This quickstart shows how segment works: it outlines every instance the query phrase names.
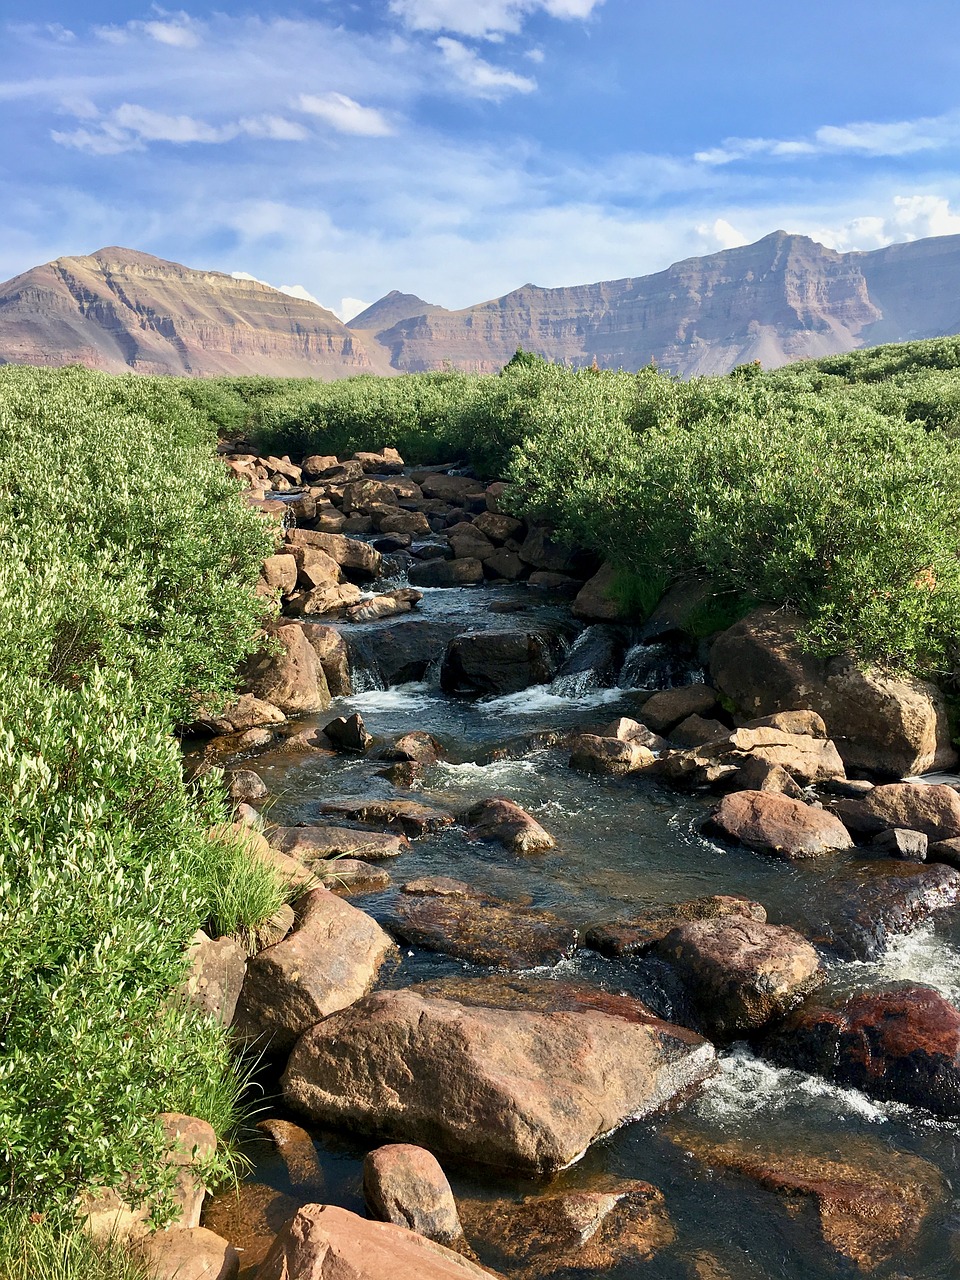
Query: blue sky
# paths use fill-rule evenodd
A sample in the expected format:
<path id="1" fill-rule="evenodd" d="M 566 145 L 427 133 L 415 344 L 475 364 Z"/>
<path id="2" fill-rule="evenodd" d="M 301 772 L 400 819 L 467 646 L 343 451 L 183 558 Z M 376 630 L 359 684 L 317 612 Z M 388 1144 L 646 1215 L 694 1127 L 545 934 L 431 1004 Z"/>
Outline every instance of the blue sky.
<path id="1" fill-rule="evenodd" d="M 653 272 L 676 260 L 754 240 L 777 228 L 806 233 L 837 249 L 868 249 L 921 236 L 960 232 L 960 20 L 947 0 L 813 0 L 775 5 L 768 0 L 674 0 L 670 6 L 638 0 L 304 0 L 298 7 L 195 3 L 184 10 L 100 0 L 35 0 L 29 5 L 0 0 L 0 280 L 54 257 L 120 244 L 200 267 L 248 273 L 278 286 L 299 287 L 344 316 L 395 287 L 454 308 L 491 298 L 529 281 L 551 287 Z"/>

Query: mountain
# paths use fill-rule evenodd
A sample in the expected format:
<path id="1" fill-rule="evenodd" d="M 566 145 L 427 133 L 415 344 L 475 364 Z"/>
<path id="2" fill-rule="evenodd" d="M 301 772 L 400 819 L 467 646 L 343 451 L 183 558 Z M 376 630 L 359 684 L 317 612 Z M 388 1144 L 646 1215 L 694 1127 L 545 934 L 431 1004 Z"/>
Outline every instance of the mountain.
<path id="1" fill-rule="evenodd" d="M 83 364 L 106 370 L 208 376 L 245 373 L 330 379 L 361 373 L 391 374 L 443 368 L 495 372 L 521 347 L 558 362 L 635 370 L 652 361 L 683 376 L 726 372 L 737 364 L 758 360 L 767 367 L 877 344 L 960 332 L 960 236 L 936 237 L 868 252 L 838 253 L 806 237 L 777 231 L 754 244 L 682 261 L 656 274 L 564 288 L 544 288 L 529 284 L 499 298 L 454 312 L 394 290 L 345 325 L 326 309 L 254 281 L 189 268 L 128 249 L 109 248 L 87 257 L 66 257 L 33 269 L 0 286 L 0 363 Z"/>
<path id="2" fill-rule="evenodd" d="M 79 363 L 105 371 L 206 376 L 251 373 L 331 379 L 357 373 L 390 371 L 379 349 L 372 360 L 361 340 L 330 312 L 312 302 L 291 297 L 253 280 L 239 280 L 219 272 L 195 270 L 142 253 L 116 247 L 103 249 L 91 256 L 65 257 L 33 269 L 0 286 L 0 362 L 57 365 Z"/>

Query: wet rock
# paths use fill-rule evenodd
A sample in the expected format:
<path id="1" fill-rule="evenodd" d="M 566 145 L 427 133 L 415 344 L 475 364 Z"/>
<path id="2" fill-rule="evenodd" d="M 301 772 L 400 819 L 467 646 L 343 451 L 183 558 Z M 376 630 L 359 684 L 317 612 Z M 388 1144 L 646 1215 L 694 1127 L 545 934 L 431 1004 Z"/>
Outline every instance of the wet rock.
<path id="1" fill-rule="evenodd" d="M 421 592 L 408 588 L 403 588 L 381 594 L 348 607 L 345 615 L 350 622 L 365 622 L 378 621 L 387 617 L 410 612 L 419 604 L 423 597 Z"/>
<path id="2" fill-rule="evenodd" d="M 447 537 L 457 559 L 463 559 L 473 557 L 481 560 L 495 552 L 494 544 L 471 523 L 461 523 L 447 529 Z"/>
<path id="3" fill-rule="evenodd" d="M 603 1189 L 576 1190 L 529 1197 L 517 1204 L 506 1201 L 476 1202 L 464 1208 L 468 1233 L 492 1248 L 513 1276 L 526 1280 L 540 1280 L 573 1270 L 593 1276 L 624 1267 L 642 1265 L 675 1239 L 675 1231 L 666 1211 L 663 1193 L 648 1182 L 609 1180 Z"/>
<path id="4" fill-rule="evenodd" d="M 939 862 L 955 868 L 960 869 L 960 836 L 944 841 L 937 841 L 928 844 L 927 853 L 927 860 L 931 862 Z"/>
<path id="5" fill-rule="evenodd" d="M 518 692 L 533 685 L 548 683 L 556 672 L 559 646 L 557 638 L 545 632 L 516 630 L 477 630 L 463 633 L 452 640 L 448 646 L 441 670 L 441 687 L 445 692 L 478 694 L 495 696 Z"/>
<path id="6" fill-rule="evenodd" d="M 697 746 L 717 741 L 729 733 L 728 728 L 719 721 L 694 714 L 681 721 L 670 733 L 671 740 L 683 746 Z"/>
<path id="7" fill-rule="evenodd" d="M 381 518 L 379 522 L 380 533 L 391 534 L 401 534 L 411 536 L 428 536 L 431 532 L 431 527 L 427 517 L 423 512 L 398 510 Z"/>
<path id="8" fill-rule="evenodd" d="M 706 716 L 717 707 L 716 691 L 704 684 L 696 683 L 658 691 L 644 705 L 642 711 L 644 724 L 658 733 L 665 734 L 690 716 Z"/>
<path id="9" fill-rule="evenodd" d="M 323 669 L 301 626 L 293 623 L 269 627 L 266 632 L 270 644 L 245 664 L 244 673 L 246 691 L 274 705 L 287 715 L 297 715 L 326 709 L 330 702 L 330 695 Z"/>
<path id="10" fill-rule="evenodd" d="M 921 832 L 895 828 L 880 832 L 872 841 L 872 846 L 888 856 L 902 859 L 906 861 L 922 862 L 926 860 L 929 841 L 927 835 Z"/>
<path id="11" fill-rule="evenodd" d="M 396 533 L 383 536 L 374 540 L 372 546 L 383 555 L 388 556 L 399 551 L 404 551 L 410 548 L 412 541 L 411 535 L 406 533 Z"/>
<path id="12" fill-rule="evenodd" d="M 363 754 L 368 750 L 375 739 L 367 732 L 362 718 L 358 712 L 346 717 L 338 717 L 323 727 L 323 733 L 339 750 Z"/>
<path id="13" fill-rule="evenodd" d="M 256 1127 L 271 1143 L 283 1160 L 292 1189 L 303 1198 L 319 1198 L 323 1192 L 325 1180 L 313 1139 L 303 1128 L 287 1120 L 276 1118 L 271 1118 L 259 1122 Z"/>
<path id="14" fill-rule="evenodd" d="M 408 576 L 412 585 L 416 587 L 433 587 L 446 588 L 462 586 L 477 585 L 484 580 L 483 563 L 475 557 L 450 560 L 441 559 L 421 560 L 411 566 Z"/>
<path id="15" fill-rule="evenodd" d="M 390 887 L 392 880 L 390 875 L 383 867 L 374 865 L 362 860 L 344 857 L 338 857 L 313 864 L 313 868 L 324 887 L 341 897 L 345 897 L 382 891 Z"/>
<path id="16" fill-rule="evenodd" d="M 611 958 L 621 958 L 632 955 L 642 955 L 674 929 L 685 922 L 729 916 L 743 917 L 761 923 L 766 922 L 766 911 L 762 905 L 739 895 L 714 895 L 683 901 L 653 906 L 636 915 L 591 927 L 585 935 L 585 946 Z"/>
<path id="17" fill-rule="evenodd" d="M 240 1254 L 229 1242 L 208 1229 L 197 1226 L 193 1228 L 173 1227 L 153 1233 L 138 1244 L 136 1254 L 147 1270 L 152 1280 L 235 1280 L 239 1274 Z"/>
<path id="18" fill-rule="evenodd" d="M 431 1240 L 447 1246 L 458 1247 L 463 1240 L 463 1232 L 455 1200 L 448 1181 L 436 1157 L 423 1148 L 412 1144 L 387 1144 L 367 1154 L 363 1167 L 363 1192 L 368 1209 L 375 1219 L 406 1227 Z"/>
<path id="19" fill-rule="evenodd" d="M 287 531 L 287 542 L 295 547 L 299 546 L 319 549 L 332 558 L 343 570 L 347 578 L 353 582 L 362 583 L 375 580 L 381 576 L 383 558 L 369 544 L 342 534 L 296 529 Z"/>
<path id="20" fill-rule="evenodd" d="M 716 1067 L 713 1047 L 693 1033 L 651 1017 L 639 1003 L 621 996 L 619 1003 L 635 1020 L 590 1008 L 549 1012 L 493 1008 L 407 991 L 380 991 L 309 1029 L 299 1040 L 282 1081 L 286 1103 L 316 1120 L 394 1139 L 415 1142 L 482 1163 L 534 1173 L 559 1169 L 579 1158 L 593 1141 L 629 1119 L 648 1114 L 699 1084 Z"/>
<path id="21" fill-rule="evenodd" d="M 453 823 L 455 817 L 450 812 L 407 800 L 381 800 L 374 798 L 358 798 L 325 803 L 319 807 L 322 813 L 352 821 L 357 821 L 397 828 L 410 838 L 416 838 L 439 831 Z"/>
<path id="22" fill-rule="evenodd" d="M 853 840 L 841 821 L 835 815 L 784 795 L 766 791 L 738 791 L 724 797 L 710 820 L 710 830 L 753 849 L 791 859 L 818 857 L 853 847 Z"/>
<path id="23" fill-rule="evenodd" d="M 202 930 L 197 930 L 186 953 L 188 972 L 179 989 L 186 1003 L 200 1012 L 213 1018 L 226 1027 L 231 1025 L 245 977 L 247 954 L 234 937 L 226 936 L 214 939 Z"/>
<path id="24" fill-rule="evenodd" d="M 480 557 L 487 575 L 511 581 L 518 581 L 527 575 L 528 569 L 517 553 L 506 548 L 502 547 Z"/>
<path id="25" fill-rule="evenodd" d="M 884 1100 L 905 1102 L 945 1116 L 960 1117 L 960 1013 L 934 989 L 919 985 L 905 985 L 889 991 L 859 993 L 850 998 L 827 1004 L 811 1000 L 793 1013 L 782 1026 L 764 1041 L 763 1051 L 777 1063 L 824 1076 Z"/>
<path id="26" fill-rule="evenodd" d="M 242 1039 L 268 1046 L 271 1052 L 281 1053 L 290 1048 L 301 1033 L 318 1020 L 356 1001 L 371 988 L 387 956 L 394 950 L 392 940 L 373 919 L 323 888 L 312 889 L 298 904 L 298 927 L 282 942 L 263 951 L 249 961 L 234 1026 Z"/>
<path id="27" fill-rule="evenodd" d="M 844 869 L 844 874 L 828 881 L 829 897 L 811 903 L 803 912 L 799 926 L 811 941 L 845 960 L 874 960 L 882 956 L 894 939 L 910 932 L 922 924 L 935 912 L 954 905 L 960 897 L 960 871 L 937 863 L 914 864 L 896 860 L 878 860 Z"/>
<path id="28" fill-rule="evenodd" d="M 867 780 L 857 779 L 836 778 L 827 780 L 820 785 L 819 789 L 823 794 L 855 799 L 861 799 L 873 789 L 875 784 Z"/>
<path id="29" fill-rule="evenodd" d="M 518 805 L 506 798 L 495 797 L 479 802 L 463 815 L 462 820 L 470 829 L 470 834 L 474 839 L 498 841 L 521 855 L 554 848 L 557 842 L 539 823 Z"/>
<path id="30" fill-rule="evenodd" d="M 960 795 L 950 786 L 905 782 L 873 787 L 861 800 L 837 800 L 833 807 L 846 825 L 859 834 L 870 836 L 891 828 L 903 828 L 922 832 L 935 842 L 960 836 Z"/>
<path id="31" fill-rule="evenodd" d="M 572 611 L 576 617 L 589 621 L 617 621 L 629 618 L 631 614 L 631 609 L 617 589 L 619 574 L 614 567 L 607 562 L 583 585 L 573 601 Z"/>
<path id="32" fill-rule="evenodd" d="M 352 828 L 328 826 L 277 827 L 271 834 L 272 841 L 281 851 L 304 862 L 335 858 L 352 857 L 375 861 L 396 857 L 410 848 L 409 841 L 402 835 L 384 833 Z"/>
<path id="33" fill-rule="evenodd" d="M 741 1175 L 777 1197 L 787 1220 L 797 1223 L 799 1241 L 808 1240 L 811 1228 L 833 1254 L 867 1272 L 906 1249 L 918 1233 L 927 1214 L 942 1193 L 941 1179 L 933 1166 L 915 1156 L 891 1150 L 888 1144 L 845 1136 L 842 1155 L 785 1148 L 781 1142 L 775 1150 L 758 1149 L 756 1144 L 732 1140 L 723 1144 L 684 1131 L 674 1139 L 703 1165 Z"/>
<path id="34" fill-rule="evenodd" d="M 378 755 L 380 759 L 414 762 L 427 767 L 435 764 L 445 755 L 442 746 L 434 737 L 425 731 L 414 731 L 400 737 L 393 745 L 379 749 Z"/>
<path id="35" fill-rule="evenodd" d="M 597 561 L 595 557 L 567 546 L 553 539 L 543 527 L 532 527 L 519 549 L 520 558 L 534 570 L 565 574 L 582 579 L 586 578 L 597 569 Z"/>
<path id="36" fill-rule="evenodd" d="M 383 769 L 378 771 L 376 776 L 384 778 L 395 787 L 402 790 L 411 790 L 423 775 L 423 766 L 414 761 L 406 760 L 396 762 Z"/>
<path id="37" fill-rule="evenodd" d="M 263 799 L 269 794 L 267 788 L 259 774 L 251 770 L 237 769 L 227 775 L 228 793 L 232 800 L 241 803 L 253 804 Z"/>
<path id="38" fill-rule="evenodd" d="M 570 597 L 576 597 L 584 586 L 580 580 L 565 574 L 537 570 L 531 573 L 527 581 L 530 587 Z"/>
<path id="39" fill-rule="evenodd" d="M 790 1010 L 824 981 L 819 958 L 813 947 L 795 930 L 740 916 L 727 916 L 696 920 L 678 926 L 656 942 L 653 948 L 656 954 L 671 964 L 687 987 L 702 1024 L 710 1032 L 728 1037 L 759 1028 Z"/>
<path id="40" fill-rule="evenodd" d="M 413 617 L 393 623 L 387 622 L 368 631 L 352 634 L 350 640 L 354 655 L 359 654 L 357 665 L 367 665 L 383 683 L 384 687 L 422 679 L 429 668 L 441 659 L 448 643 L 456 634 L 461 624 L 424 618 Z"/>
<path id="41" fill-rule="evenodd" d="M 957 757 L 951 744 L 945 702 L 935 686 L 910 678 L 896 679 L 876 671 L 862 671 L 849 658 L 835 658 L 825 662 L 803 650 L 797 636 L 805 624 L 802 618 L 782 611 L 761 608 L 720 635 L 711 647 L 710 668 L 715 685 L 747 716 L 754 717 L 803 708 L 819 712 L 847 768 L 889 778 L 954 767 Z"/>
<path id="42" fill-rule="evenodd" d="M 717 788 L 724 784 L 730 784 L 739 777 L 739 767 L 734 763 L 715 760 L 699 754 L 696 749 L 682 751 L 672 751 L 659 759 L 656 768 L 657 776 L 677 788 L 696 789 Z"/>
<path id="43" fill-rule="evenodd" d="M 203 763 L 222 767 L 256 753 L 264 751 L 271 746 L 274 740 L 274 734 L 268 728 L 255 728 L 236 733 L 219 736 L 206 745 L 202 754 Z"/>
<path id="44" fill-rule="evenodd" d="M 551 913 L 505 901 L 462 882 L 444 877 L 431 877 L 410 882 L 404 886 L 388 922 L 390 929 L 405 942 L 482 965 L 516 970 L 556 964 L 577 949 L 578 931 Z"/>
<path id="45" fill-rule="evenodd" d="M 351 680 L 349 657 L 346 643 L 340 632 L 334 627 L 313 623 L 301 623 L 303 633 L 313 649 L 323 669 L 330 694 L 334 697 L 347 696 L 353 692 Z"/>
<path id="46" fill-rule="evenodd" d="M 281 1231 L 253 1280 L 386 1280 L 489 1280 L 492 1274 L 466 1258 L 416 1233 L 391 1223 L 373 1222 L 333 1205 L 309 1204 L 299 1209 L 294 1217 Z"/>
<path id="47" fill-rule="evenodd" d="M 622 776 L 647 769 L 657 759 L 651 750 L 637 742 L 581 733 L 571 740 L 570 767 L 582 772 L 611 776 Z"/>

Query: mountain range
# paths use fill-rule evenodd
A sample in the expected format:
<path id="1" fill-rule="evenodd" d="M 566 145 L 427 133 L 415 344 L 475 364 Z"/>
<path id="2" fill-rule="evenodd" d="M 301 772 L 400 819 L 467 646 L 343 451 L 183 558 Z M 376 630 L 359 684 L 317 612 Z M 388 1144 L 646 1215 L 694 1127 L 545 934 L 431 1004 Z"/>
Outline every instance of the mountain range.
<path id="1" fill-rule="evenodd" d="M 414 295 L 392 291 L 345 325 L 326 308 L 250 279 L 190 268 L 129 249 L 105 248 L 89 256 L 65 257 L 31 269 L 0 286 L 0 363 L 59 365 L 78 363 L 107 371 L 204 376 L 255 374 L 331 379 L 363 373 L 387 375 L 444 368 L 497 372 L 519 347 L 567 364 L 636 370 L 651 361 L 682 376 L 722 373 L 754 359 L 768 367 L 878 344 L 960 332 L 960 235 L 928 238 L 868 252 L 838 253 L 807 237 L 777 231 L 752 244 L 681 261 L 656 274 L 570 287 L 544 288 L 528 284 L 504 296 L 457 311 L 433 305 Z"/>

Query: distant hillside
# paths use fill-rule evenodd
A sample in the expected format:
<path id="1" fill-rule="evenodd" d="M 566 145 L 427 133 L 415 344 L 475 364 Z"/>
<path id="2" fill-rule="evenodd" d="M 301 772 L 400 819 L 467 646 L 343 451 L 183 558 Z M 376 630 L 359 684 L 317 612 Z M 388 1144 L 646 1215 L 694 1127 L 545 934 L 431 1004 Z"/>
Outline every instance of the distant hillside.
<path id="1" fill-rule="evenodd" d="M 683 376 L 726 372 L 738 364 L 759 360 L 767 368 L 886 343 L 960 332 L 960 236 L 930 238 L 866 253 L 837 253 L 806 237 L 777 231 L 754 244 L 683 261 L 652 275 L 551 290 L 528 284 L 500 298 L 453 312 L 393 290 L 345 326 L 328 310 L 253 281 L 188 268 L 135 251 L 114 248 L 38 266 L 0 287 L 0 361 L 52 365 L 79 363 L 106 370 L 209 376 L 248 373 L 330 379 L 364 373 L 388 374 L 446 368 L 485 372 L 499 371 L 519 346 L 557 362 L 634 370 L 652 361 Z"/>

